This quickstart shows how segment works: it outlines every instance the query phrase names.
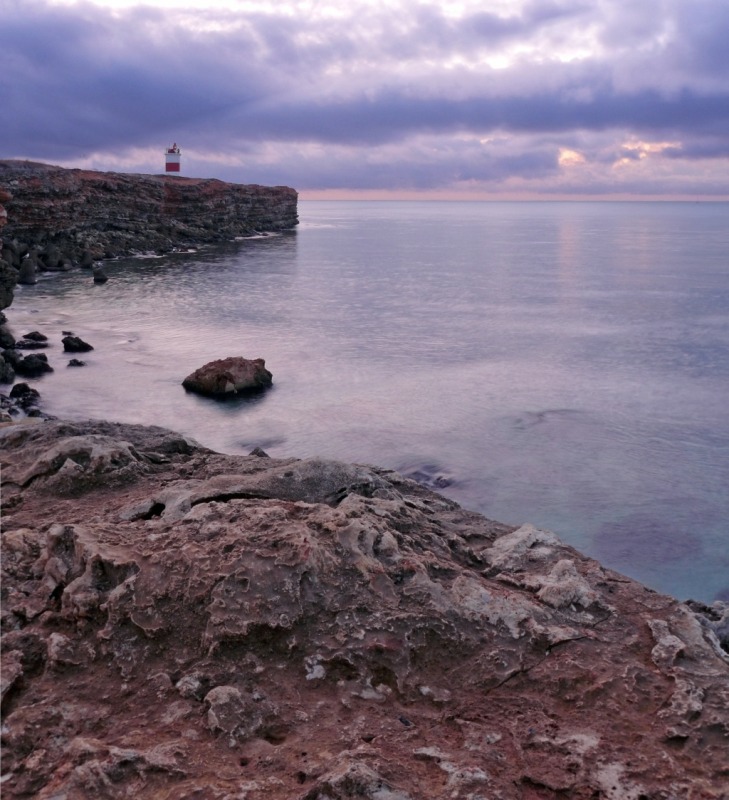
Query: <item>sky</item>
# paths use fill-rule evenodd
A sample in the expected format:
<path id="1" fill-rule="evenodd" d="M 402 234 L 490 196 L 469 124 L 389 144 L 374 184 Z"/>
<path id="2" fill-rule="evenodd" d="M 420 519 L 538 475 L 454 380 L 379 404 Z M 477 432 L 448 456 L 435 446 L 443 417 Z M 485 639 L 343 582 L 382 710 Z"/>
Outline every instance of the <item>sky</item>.
<path id="1" fill-rule="evenodd" d="M 276 2 L 253 0 L 0 0 L 0 158 L 28 159 L 65 166 L 125 172 L 163 172 L 164 149 L 175 142 L 182 148 L 182 175 L 297 188 L 302 198 L 585 199 L 646 199 L 729 200 L 729 0 L 283 0 Z"/>

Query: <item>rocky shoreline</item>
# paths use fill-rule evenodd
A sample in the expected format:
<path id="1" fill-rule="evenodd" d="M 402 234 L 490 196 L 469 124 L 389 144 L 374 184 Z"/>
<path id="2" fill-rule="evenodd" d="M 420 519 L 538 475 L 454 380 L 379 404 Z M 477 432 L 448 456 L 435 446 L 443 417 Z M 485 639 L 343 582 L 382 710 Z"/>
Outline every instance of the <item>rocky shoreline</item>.
<path id="1" fill-rule="evenodd" d="M 32 386 L 15 383 L 17 413 L 0 424 L 2 527 L 2 795 L 43 800 L 153 797 L 162 800 L 462 800 L 729 800 L 729 604 L 686 603 L 661 595 L 577 552 L 548 531 L 493 522 L 388 469 L 323 460 L 272 459 L 259 449 L 247 456 L 222 455 L 170 430 L 100 421 L 68 422 L 44 418 Z M 4 262 L 2 309 L 12 302 L 14 265 Z M 43 353 L 42 335 L 28 332 L 24 360 Z"/>
<path id="2" fill-rule="evenodd" d="M 103 260 L 150 252 L 162 254 L 262 233 L 290 231 L 298 224 L 297 192 L 292 188 L 234 184 L 216 180 L 164 175 L 135 175 L 62 168 L 33 162 L 0 160 L 0 384 L 12 384 L 17 377 L 34 379 L 53 368 L 42 350 L 46 345 L 34 330 L 17 339 L 7 326 L 4 310 L 12 304 L 16 284 L 35 285 L 40 273 L 88 268 L 95 283 L 102 283 L 109 279 L 103 267 Z M 0 393 L 0 420 L 43 415 L 37 390 L 25 384 L 14 386 L 8 395 Z M 64 332 L 64 352 L 84 352 L 68 343 L 74 332 Z M 73 359 L 72 366 L 82 366 L 82 359 Z"/>
<path id="3" fill-rule="evenodd" d="M 729 631 L 726 605 L 690 607 L 600 566 L 551 534 L 527 524 L 517 529 L 490 521 L 389 470 L 330 461 L 220 455 L 166 429 L 108 423 L 27 420 L 0 428 L 2 459 L 3 796 L 41 800 L 140 797 L 224 800 L 440 799 L 726 800 L 729 777 Z"/>
<path id="4" fill-rule="evenodd" d="M 292 188 L 227 183 L 219 180 L 191 178 L 169 175 L 141 175 L 61 168 L 35 162 L 0 160 L 0 215 L 5 221 L 3 255 L 18 270 L 27 259 L 34 260 L 39 269 L 54 270 L 69 268 L 74 265 L 89 267 L 94 261 L 143 252 L 163 253 L 204 243 L 222 242 L 257 232 L 292 230 L 298 223 L 297 207 L 298 193 Z"/>

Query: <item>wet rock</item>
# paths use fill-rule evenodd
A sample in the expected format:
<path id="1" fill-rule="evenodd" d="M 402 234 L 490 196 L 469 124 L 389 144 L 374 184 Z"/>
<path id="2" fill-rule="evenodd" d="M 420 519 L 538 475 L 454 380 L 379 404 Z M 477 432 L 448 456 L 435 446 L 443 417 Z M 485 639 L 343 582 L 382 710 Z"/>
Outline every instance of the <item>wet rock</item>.
<path id="1" fill-rule="evenodd" d="M 15 344 L 16 349 L 42 349 L 48 347 L 48 337 L 37 331 L 33 331 L 26 334 L 20 339 Z"/>
<path id="2" fill-rule="evenodd" d="M 12 363 L 5 359 L 4 354 L 0 354 L 0 383 L 11 384 L 15 379 L 15 371 Z"/>
<path id="3" fill-rule="evenodd" d="M 79 337 L 74 335 L 64 335 L 62 341 L 65 352 L 88 352 L 95 348 L 86 342 Z"/>
<path id="4" fill-rule="evenodd" d="M 85 361 L 74 358 L 69 360 L 68 365 L 70 367 L 82 367 L 86 365 Z"/>
<path id="5" fill-rule="evenodd" d="M 107 274 L 103 268 L 99 267 L 93 267 L 93 280 L 95 284 L 101 284 L 106 283 L 109 279 Z"/>
<path id="6" fill-rule="evenodd" d="M 0 350 L 10 349 L 15 347 L 15 338 L 6 325 L 2 324 L 0 326 Z"/>
<path id="7" fill-rule="evenodd" d="M 272 375 L 265 367 L 265 359 L 259 358 L 250 360 L 240 357 L 231 357 L 224 359 L 209 362 L 186 377 L 181 385 L 188 390 L 203 395 L 220 398 L 231 397 L 242 394 L 260 391 L 272 385 Z"/>
<path id="8" fill-rule="evenodd" d="M 37 406 L 40 400 L 40 393 L 35 389 L 31 387 L 26 383 L 17 383 L 12 388 L 8 396 L 15 401 L 22 409 L 27 410 L 32 406 Z"/>
<path id="9" fill-rule="evenodd" d="M 55 244 L 49 243 L 39 254 L 39 259 L 43 262 L 45 269 L 52 271 L 60 270 L 62 261 L 62 255 L 59 249 Z"/>
<path id="10" fill-rule="evenodd" d="M 42 333 L 38 331 L 32 331 L 23 335 L 23 339 L 27 341 L 33 341 L 37 342 L 44 343 L 48 341 L 48 337 Z"/>
<path id="11" fill-rule="evenodd" d="M 0 261 L 0 311 L 10 306 L 14 296 L 15 287 L 18 281 L 18 271 L 3 257 Z"/>
<path id="12" fill-rule="evenodd" d="M 17 279 L 18 284 L 25 285 L 35 285 L 37 281 L 38 268 L 37 255 L 34 253 L 21 261 Z"/>
<path id="13" fill-rule="evenodd" d="M 34 378 L 39 377 L 48 372 L 52 372 L 53 369 L 48 362 L 47 356 L 43 353 L 34 353 L 18 359 L 13 364 L 14 370 L 18 375 L 29 378 Z"/>

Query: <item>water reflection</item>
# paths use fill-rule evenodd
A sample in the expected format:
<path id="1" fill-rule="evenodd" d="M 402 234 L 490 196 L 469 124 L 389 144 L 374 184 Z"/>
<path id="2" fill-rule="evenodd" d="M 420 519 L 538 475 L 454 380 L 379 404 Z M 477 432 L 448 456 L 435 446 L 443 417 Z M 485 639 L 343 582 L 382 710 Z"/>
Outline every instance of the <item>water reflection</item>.
<path id="1" fill-rule="evenodd" d="M 257 446 L 278 457 L 324 456 L 400 468 L 488 516 L 517 524 L 528 521 L 556 530 L 574 544 L 660 589 L 708 600 L 728 587 L 729 466 L 726 400 L 729 378 L 729 298 L 726 209 L 617 204 L 387 203 L 301 203 L 302 228 L 295 234 L 239 242 L 219 249 L 109 265 L 110 282 L 95 288 L 88 273 L 63 274 L 19 291 L 11 315 L 17 332 L 38 329 L 49 335 L 55 372 L 37 382 L 51 414 L 104 417 L 173 427 L 216 449 L 245 454 Z M 264 358 L 273 375 L 274 388 L 260 398 L 221 404 L 184 392 L 182 378 L 208 361 L 231 355 Z M 59 344 L 62 329 L 70 329 L 95 346 L 84 369 L 67 370 Z"/>

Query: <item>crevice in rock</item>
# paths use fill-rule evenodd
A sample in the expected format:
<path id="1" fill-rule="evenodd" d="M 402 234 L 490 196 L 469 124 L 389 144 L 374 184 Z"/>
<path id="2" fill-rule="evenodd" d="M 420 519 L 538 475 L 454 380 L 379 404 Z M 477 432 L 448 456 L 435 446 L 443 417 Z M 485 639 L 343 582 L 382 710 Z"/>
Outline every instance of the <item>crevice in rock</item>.
<path id="1" fill-rule="evenodd" d="M 225 503 L 234 500 L 268 500 L 273 499 L 268 495 L 251 492 L 242 492 L 234 492 L 217 494 L 201 497 L 191 502 L 191 507 L 206 503 L 217 502 Z"/>
<path id="2" fill-rule="evenodd" d="M 139 519 L 148 520 L 155 518 L 161 517 L 166 507 L 164 503 L 159 502 L 155 502 L 150 508 L 149 510 L 139 517 Z"/>

